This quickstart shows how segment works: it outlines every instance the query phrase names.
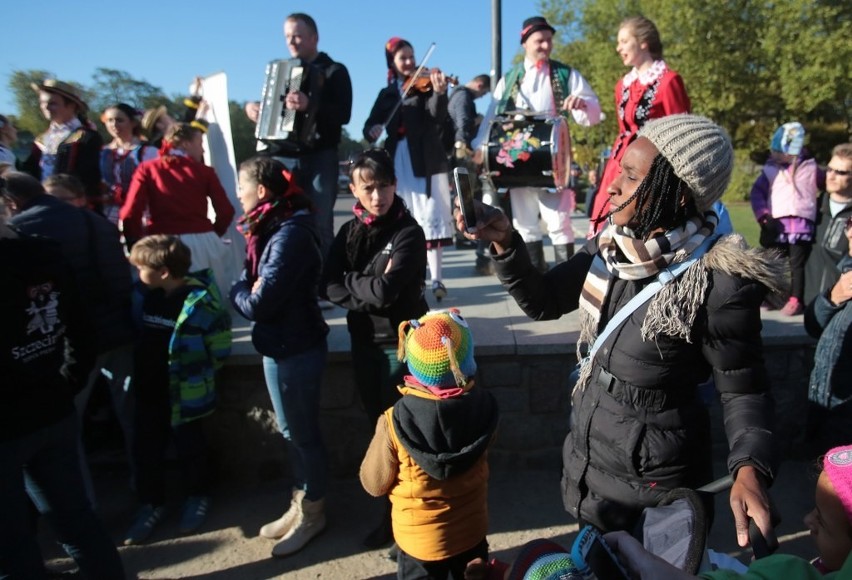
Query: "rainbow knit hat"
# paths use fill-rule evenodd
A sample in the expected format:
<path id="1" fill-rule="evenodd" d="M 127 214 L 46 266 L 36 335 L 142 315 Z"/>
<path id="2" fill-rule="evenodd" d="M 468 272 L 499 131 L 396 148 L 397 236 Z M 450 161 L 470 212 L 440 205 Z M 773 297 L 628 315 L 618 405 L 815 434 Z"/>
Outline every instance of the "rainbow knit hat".
<path id="1" fill-rule="evenodd" d="M 398 359 L 407 363 L 410 374 L 423 386 L 442 389 L 466 386 L 469 379 L 475 375 L 477 367 L 473 356 L 474 348 L 473 340 L 468 324 L 457 309 L 450 309 L 429 312 L 418 320 L 412 320 L 401 323 L 399 327 L 399 338 Z"/>

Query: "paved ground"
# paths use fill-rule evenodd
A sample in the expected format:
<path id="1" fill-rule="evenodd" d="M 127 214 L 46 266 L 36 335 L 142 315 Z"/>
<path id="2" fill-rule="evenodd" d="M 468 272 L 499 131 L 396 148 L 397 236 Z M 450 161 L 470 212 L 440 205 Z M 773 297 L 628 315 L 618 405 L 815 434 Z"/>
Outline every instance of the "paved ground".
<path id="1" fill-rule="evenodd" d="M 269 557 L 272 542 L 256 536 L 259 526 L 281 514 L 283 483 L 265 484 L 246 489 L 222 488 L 215 491 L 210 517 L 199 534 L 177 537 L 177 505 L 170 505 L 171 512 L 146 546 L 119 548 L 129 576 L 142 579 L 250 580 L 272 578 L 324 578 L 335 579 L 394 578 L 395 564 L 384 557 L 386 550 L 364 551 L 359 544 L 373 525 L 381 506 L 363 492 L 355 479 L 332 481 L 327 508 L 329 522 L 327 530 L 300 553 L 286 559 L 277 560 Z M 538 471 L 492 473 L 488 498 L 492 521 L 488 538 L 493 556 L 510 561 L 523 544 L 535 538 L 549 538 L 563 545 L 570 545 L 577 530 L 577 524 L 562 510 L 557 473 Z M 778 529 L 782 539 L 781 551 L 812 556 L 811 543 L 804 529 L 802 518 L 812 505 L 813 482 L 807 464 L 789 461 L 783 467 L 772 493 L 784 519 Z M 126 485 L 126 471 L 122 469 L 104 470 L 96 471 L 101 514 L 116 540 L 122 536 L 133 508 L 133 499 Z M 747 558 L 735 545 L 730 514 L 724 496 L 717 497 L 716 521 L 708 546 Z M 61 552 L 45 531 L 44 548 L 53 566 L 66 567 L 72 564 L 66 559 L 56 559 Z"/>
<path id="2" fill-rule="evenodd" d="M 262 483 L 249 488 L 222 487 L 214 491 L 211 515 L 199 534 L 177 538 L 177 505 L 172 505 L 169 516 L 147 546 L 120 548 L 129 576 L 144 579 L 187 578 L 213 580 L 283 578 L 394 578 L 395 564 L 382 557 L 386 550 L 364 551 L 359 542 L 376 523 L 381 505 L 364 493 L 356 479 L 333 480 L 327 500 L 328 530 L 302 552 L 282 561 L 269 558 L 270 542 L 256 536 L 260 524 L 277 517 L 285 506 L 286 482 Z M 439 306 L 458 306 L 472 325 L 477 348 L 509 356 L 539 352 L 572 352 L 576 326 L 574 314 L 552 322 L 537 323 L 527 320 L 493 277 L 473 277 L 473 251 L 451 249 L 446 252 L 445 276 L 450 295 Z M 504 472 L 492 473 L 489 494 L 491 517 L 489 540 L 493 555 L 510 560 L 525 542 L 543 536 L 568 546 L 578 528 L 560 506 L 559 473 L 538 471 Z M 812 556 L 812 546 L 800 520 L 812 505 L 814 479 L 807 463 L 785 461 L 772 493 L 783 518 L 779 531 L 783 551 Z M 119 462 L 105 462 L 94 467 L 101 514 L 114 538 L 119 541 L 135 508 L 126 470 Z M 745 557 L 735 545 L 730 511 L 723 493 L 718 497 L 714 528 L 708 546 Z M 764 337 L 767 342 L 787 340 L 801 335 L 801 317 L 786 319 L 770 312 L 764 316 Z M 348 352 L 349 341 L 341 308 L 326 312 L 332 331 L 330 343 L 331 352 Z M 69 567 L 47 529 L 42 535 L 45 554 L 57 567 Z M 351 196 L 338 200 L 337 224 L 350 216 Z M 243 338 L 236 350 L 248 356 L 251 351 L 246 332 L 236 333 Z M 580 240 L 588 222 L 578 215 L 574 224 Z M 552 260 L 552 249 L 548 246 L 545 253 Z M 438 306 L 429 295 L 430 306 Z"/>

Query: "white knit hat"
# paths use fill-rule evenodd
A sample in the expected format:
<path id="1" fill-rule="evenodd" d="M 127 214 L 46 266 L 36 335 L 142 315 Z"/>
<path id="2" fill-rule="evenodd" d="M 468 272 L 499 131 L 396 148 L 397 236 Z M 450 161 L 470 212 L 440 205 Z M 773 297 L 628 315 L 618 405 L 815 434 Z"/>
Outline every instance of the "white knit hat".
<path id="1" fill-rule="evenodd" d="M 699 209 L 706 210 L 722 197 L 730 181 L 734 161 L 732 145 L 725 131 L 706 117 L 687 114 L 677 114 L 650 121 L 641 128 L 637 136 L 647 138 L 670 163 L 676 175 L 689 186 Z"/>

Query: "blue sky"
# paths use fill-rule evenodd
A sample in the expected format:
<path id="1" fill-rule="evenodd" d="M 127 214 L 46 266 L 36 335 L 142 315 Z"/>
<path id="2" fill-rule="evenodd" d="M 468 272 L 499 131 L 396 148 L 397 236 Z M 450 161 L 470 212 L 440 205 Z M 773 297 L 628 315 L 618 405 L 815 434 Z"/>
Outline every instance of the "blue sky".
<path id="1" fill-rule="evenodd" d="M 428 64 L 459 77 L 461 82 L 491 69 L 491 0 L 425 0 L 418 2 L 394 0 L 316 0 L 299 2 L 263 0 L 228 2 L 221 0 L 194 2 L 147 0 L 143 2 L 109 2 L 102 0 L 10 1 L 3 11 L 4 30 L 0 64 L 0 113 L 15 113 L 16 107 L 8 87 L 10 71 L 36 69 L 51 71 L 59 79 L 91 84 L 93 71 L 99 67 L 122 70 L 163 89 L 167 94 L 184 93 L 193 77 L 223 71 L 228 74 L 230 99 L 238 101 L 259 100 L 266 62 L 278 58 L 289 58 L 282 34 L 283 17 L 290 12 L 304 11 L 317 19 L 320 35 L 320 49 L 347 66 L 353 81 L 354 101 L 349 133 L 358 138 L 373 101 L 387 79 L 383 47 L 389 37 L 400 36 L 412 42 L 418 59 L 424 55 L 432 41 L 438 44 Z M 503 73 L 519 49 L 519 33 L 523 19 L 539 13 L 539 0 L 502 0 Z M 484 99 L 477 106 L 482 111 L 486 105 Z"/>

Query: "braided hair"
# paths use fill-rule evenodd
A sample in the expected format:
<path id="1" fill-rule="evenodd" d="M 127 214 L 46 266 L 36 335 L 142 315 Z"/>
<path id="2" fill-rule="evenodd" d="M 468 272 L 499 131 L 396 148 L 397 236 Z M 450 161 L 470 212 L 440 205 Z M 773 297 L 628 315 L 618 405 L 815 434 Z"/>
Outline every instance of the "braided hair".
<path id="1" fill-rule="evenodd" d="M 630 227 L 637 239 L 646 239 L 651 232 L 660 229 L 668 231 L 684 223 L 691 217 L 699 213 L 687 184 L 675 174 L 674 170 L 668 159 L 661 154 L 657 154 L 654 159 L 648 172 L 632 196 L 611 212 L 613 214 L 623 210 L 635 199 L 637 209 Z"/>

